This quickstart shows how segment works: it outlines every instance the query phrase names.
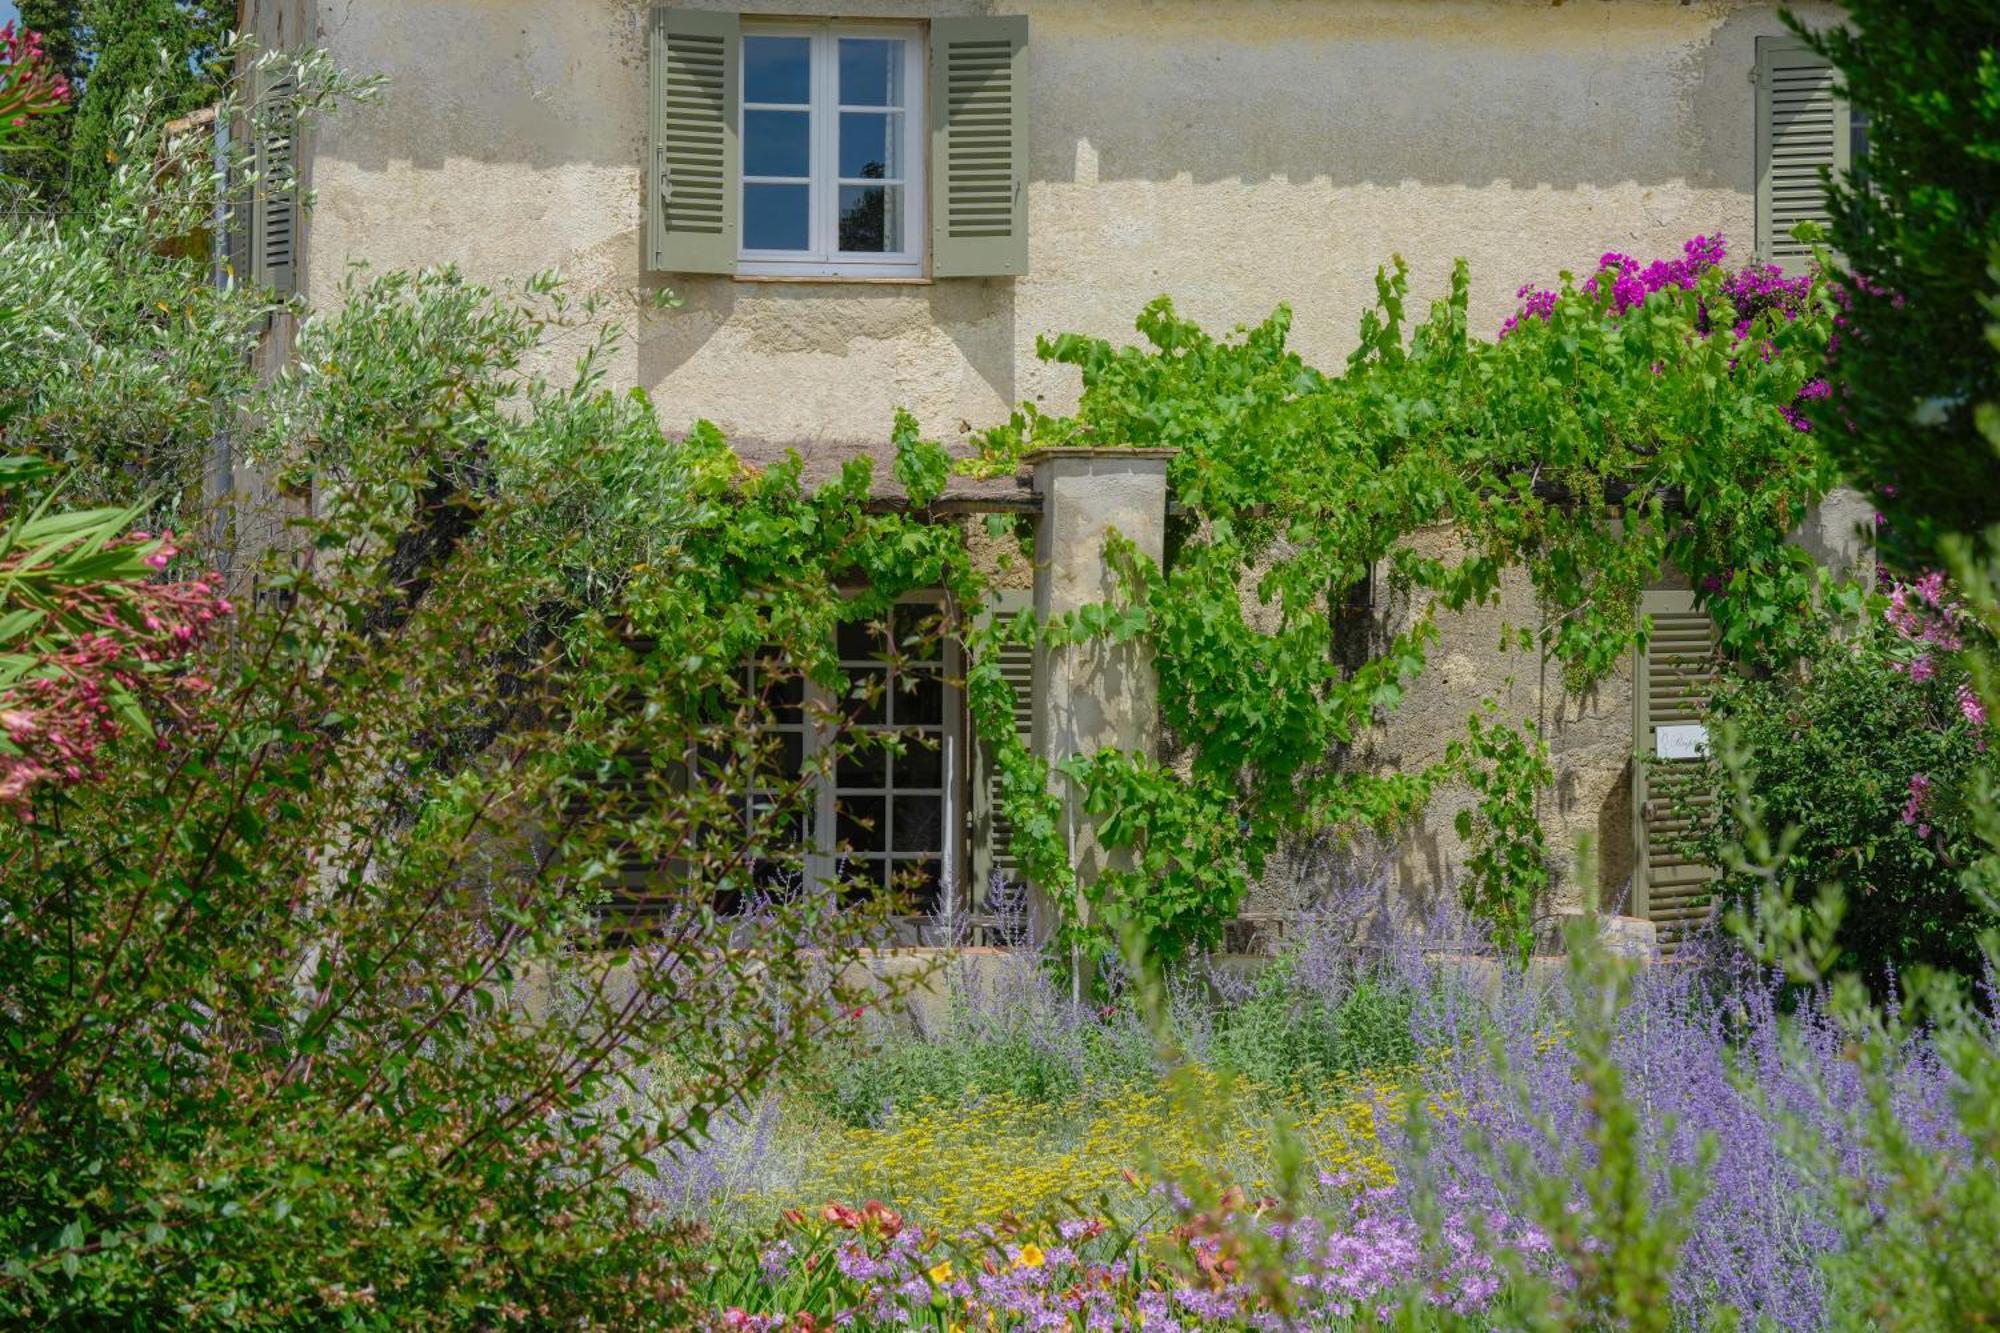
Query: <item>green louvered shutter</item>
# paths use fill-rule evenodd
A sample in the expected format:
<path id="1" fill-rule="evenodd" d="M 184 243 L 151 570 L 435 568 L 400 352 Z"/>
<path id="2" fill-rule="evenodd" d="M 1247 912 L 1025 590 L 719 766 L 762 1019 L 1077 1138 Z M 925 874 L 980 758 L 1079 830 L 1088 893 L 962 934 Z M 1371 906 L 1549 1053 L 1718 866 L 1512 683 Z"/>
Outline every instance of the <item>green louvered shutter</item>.
<path id="1" fill-rule="evenodd" d="M 298 173 L 296 98 L 298 89 L 295 75 L 288 68 L 283 74 L 263 80 L 253 104 L 254 164 L 257 180 L 251 203 L 250 265 L 252 282 L 283 296 L 296 291 L 298 251 L 302 227 Z"/>
<path id="2" fill-rule="evenodd" d="M 931 267 L 935 277 L 1022 275 L 1027 272 L 1027 144 L 1026 71 L 1029 20 L 1024 16 L 934 19 L 931 28 L 930 116 L 931 126 Z"/>
<path id="3" fill-rule="evenodd" d="M 1691 591 L 1647 591 L 1641 607 L 1652 621 L 1652 636 L 1635 658 L 1635 734 L 1638 756 L 1633 778 L 1636 833 L 1633 913 L 1655 921 L 1662 952 L 1671 952 L 1686 933 L 1709 916 L 1713 868 L 1688 858 L 1681 845 L 1715 798 L 1697 785 L 1701 765 L 1697 759 L 1659 758 L 1662 748 L 1672 750 L 1672 731 L 1663 739 L 1660 729 L 1702 726 L 1706 718 L 1704 704 L 1718 680 L 1716 630 L 1710 616 L 1695 607 Z"/>
<path id="4" fill-rule="evenodd" d="M 1000 777 L 992 757 L 991 747 L 982 740 L 974 746 L 974 770 L 972 776 L 972 834 L 971 838 L 972 896 L 975 906 L 983 909 L 986 894 L 995 874 L 1019 883 L 1022 875 L 1011 848 L 1012 830 L 1001 809 Z M 1013 724 L 1025 743 L 1030 739 L 1033 710 L 1032 682 L 1034 650 L 1031 644 L 1008 642 L 999 646 L 999 667 L 1013 694 Z M 981 624 L 993 618 L 1009 617 L 1032 608 L 1032 592 L 1009 589 L 995 592 L 987 608 L 979 616 Z"/>
<path id="5" fill-rule="evenodd" d="M 737 119 L 740 79 L 740 21 L 737 13 L 655 8 L 651 25 L 651 169 L 647 179 L 650 270 L 666 272 L 735 273 L 739 245 L 740 145 Z"/>
<path id="6" fill-rule="evenodd" d="M 1757 41 L 1756 98 L 1756 257 L 1794 269 L 1810 255 L 1810 249 L 1790 235 L 1799 222 L 1812 221 L 1824 227 L 1829 219 L 1822 168 L 1837 177 L 1850 167 L 1852 128 L 1848 104 L 1835 93 L 1836 73 L 1829 63 L 1794 38 L 1760 37 Z"/>

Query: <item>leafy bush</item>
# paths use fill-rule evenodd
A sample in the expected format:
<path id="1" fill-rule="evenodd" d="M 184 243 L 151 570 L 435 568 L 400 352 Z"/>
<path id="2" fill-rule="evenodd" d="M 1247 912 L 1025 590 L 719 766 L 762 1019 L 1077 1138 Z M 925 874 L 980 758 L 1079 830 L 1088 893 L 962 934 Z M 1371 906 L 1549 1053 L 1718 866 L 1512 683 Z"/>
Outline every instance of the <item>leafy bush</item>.
<path id="1" fill-rule="evenodd" d="M 712 428 L 666 441 L 644 400 L 607 393 L 592 356 L 562 385 L 523 372 L 568 307 L 556 283 L 505 295 L 438 272 L 355 283 L 338 315 L 305 323 L 298 365 L 256 407 L 266 465 L 317 482 L 316 512 L 257 573 L 259 599 L 189 664 L 210 684 L 176 713 L 104 738 L 93 780 L 31 788 L 31 818 L 0 824 L 0 996 L 11 1038 L 0 1052 L 0 1320 L 33 1326 L 681 1324 L 688 1248 L 640 1186 L 664 1145 L 699 1142 L 711 1120 L 794 1063 L 861 999 L 843 980 L 892 904 L 848 904 L 828 888 L 758 896 L 760 865 L 783 860 L 796 789 L 746 816 L 743 791 L 771 784 L 770 698 L 745 686 L 738 664 L 774 640 L 831 689 L 835 625 L 878 618 L 907 589 L 941 585 L 971 595 L 957 533 L 872 509 L 865 465 L 808 495 L 793 464 L 747 478 Z M 162 509 L 190 503 L 153 446 L 196 438 L 183 388 L 169 393 L 132 347 L 124 344 L 98 376 L 28 387 L 39 408 L 14 426 L 59 437 L 92 495 L 166 484 Z M 49 323 L 111 338 L 134 264 L 176 301 L 205 301 L 199 267 L 113 257 L 103 237 L 143 238 L 182 214 L 144 208 L 85 229 L 15 232 L 0 346 L 24 347 Z M 624 941 L 621 893 L 638 877 L 655 930 Z M 38 289 L 18 275 L 60 270 L 111 276 Z M 828 716 L 827 766 L 858 743 Z"/>
<path id="2" fill-rule="evenodd" d="M 1353 976 L 1341 995 L 1327 996 L 1301 983 L 1295 961 L 1283 960 L 1261 973 L 1247 998 L 1222 1010 L 1203 1051 L 1212 1064 L 1262 1087 L 1309 1092 L 1334 1088 L 1344 1076 L 1409 1066 L 1418 1054 L 1410 1031 L 1415 999 L 1396 977 L 1382 974 Z"/>
<path id="3" fill-rule="evenodd" d="M 205 511 L 203 484 L 219 431 L 241 428 L 231 414 L 248 408 L 256 379 L 251 356 L 276 301 L 246 282 L 224 290 L 208 280 L 208 256 L 190 260 L 179 242 L 210 227 L 216 203 L 213 141 L 196 134 L 165 140 L 157 91 L 142 87 L 122 109 L 115 168 L 98 203 L 86 213 L 42 219 L 0 216 L 0 443 L 8 452 L 36 456 L 63 470 L 68 501 L 92 505 L 150 505 L 152 522 L 192 537 L 228 517 Z M 315 54 L 295 60 L 273 54 L 256 63 L 274 75 L 281 67 L 301 90 L 291 107 L 266 106 L 258 116 L 297 114 L 305 124 L 341 103 L 372 95 L 372 85 L 348 78 Z M 225 117 L 242 111 L 233 92 L 219 106 Z"/>
<path id="4" fill-rule="evenodd" d="M 1850 0 L 1841 23 L 1810 39 L 1833 60 L 1854 111 L 1864 118 L 1866 147 L 1850 180 L 1835 182 L 1829 242 L 1844 290 L 1845 324 L 1828 371 L 1839 391 L 1811 407 L 1817 430 L 1856 486 L 1865 487 L 1890 520 L 1885 539 L 1905 562 L 1921 569 L 1941 563 L 1940 541 L 1950 533 L 1974 534 L 2000 519 L 1992 479 L 1993 455 L 1976 418 L 1981 404 L 2000 396 L 2000 373 L 1983 340 L 1993 282 L 1984 278 L 1990 251 L 2000 240 L 2000 116 L 1993 37 L 2000 20 L 1995 0 Z"/>
<path id="5" fill-rule="evenodd" d="M 1922 962 L 1973 975 L 1981 965 L 1976 935 L 1992 919 L 1964 888 L 1963 876 L 1984 850 L 1966 801 L 1994 736 L 1961 668 L 1907 651 L 1910 643 L 1886 622 L 1846 635 L 1829 633 L 1791 673 L 1729 680 L 1712 706 L 1716 719 L 1733 727 L 1765 820 L 1795 830 L 1782 873 L 1802 884 L 1843 886 L 1846 909 L 1839 928 L 1840 970 L 1862 973 L 1881 988 L 1892 973 Z M 1700 836 L 1701 855 L 1712 864 L 1726 864 L 1727 850 L 1740 844 L 1745 831 L 1735 809 L 1725 804 Z M 1717 896 L 1738 905 L 1763 890 L 1763 879 L 1737 871 L 1723 876 Z M 1720 755 L 1708 761 L 1707 789 L 1727 789 Z M 1921 602 L 1912 585 L 1898 590 L 1898 598 Z"/>
<path id="6" fill-rule="evenodd" d="M 1097 1012 L 1077 1006 L 1057 990 L 1030 954 L 988 961 L 997 965 L 983 970 L 970 963 L 949 964 L 935 980 L 942 1000 L 905 1015 L 874 1009 L 816 1061 L 796 1090 L 807 1102 L 847 1127 L 879 1126 L 895 1113 L 961 1106 L 985 1097 L 1008 1097 L 1032 1106 L 1069 1100 L 1082 1093 L 1151 1079 L 1159 1072 L 1152 1045 L 1129 1011 L 1110 1005 Z"/>
<path id="7" fill-rule="evenodd" d="M 1647 265 L 1615 253 L 1549 291 L 1522 288 L 1523 309 L 1491 340 L 1469 328 L 1470 278 L 1462 263 L 1426 318 L 1413 318 L 1404 264 L 1378 275 L 1378 302 L 1362 316 L 1358 347 L 1342 368 L 1314 368 L 1288 346 L 1290 310 L 1217 338 L 1157 299 L 1137 319 L 1143 347 L 1070 334 L 1038 343 L 1043 358 L 1078 368 L 1080 407 L 1061 417 L 1028 406 L 982 437 L 981 469 L 1010 470 L 1030 447 L 1112 443 L 1176 448 L 1168 478 L 1181 508 L 1161 564 L 1115 543 L 1109 555 L 1120 582 L 1109 598 L 1033 631 L 1052 644 L 1144 640 L 1157 651 L 1161 717 L 1176 762 L 1114 751 L 1074 756 L 1063 765 L 1107 845 L 1127 854 L 1093 884 L 1075 885 L 1047 775 L 1006 738 L 1007 692 L 975 670 L 968 686 L 975 720 L 999 748 L 1015 855 L 1067 920 L 1065 942 L 1105 956 L 1132 934 L 1151 957 L 1171 963 L 1211 945 L 1278 847 L 1295 838 L 1393 828 L 1422 807 L 1440 783 L 1469 779 L 1479 786 L 1471 896 L 1523 951 L 1535 896 L 1548 882 L 1532 789 L 1548 772 L 1537 741 L 1496 720 L 1441 762 L 1413 771 L 1378 771 L 1349 758 L 1425 667 L 1442 613 L 1496 600 L 1506 571 L 1524 571 L 1540 602 L 1540 627 L 1510 629 L 1503 643 L 1557 660 L 1570 687 L 1589 688 L 1626 659 L 1638 634 L 1639 595 L 1669 563 L 1693 576 L 1730 649 L 1783 658 L 1820 578 L 1788 529 L 1838 478 L 1817 432 L 1802 429 L 1801 404 L 1827 391 L 1822 358 L 1835 313 L 1816 272 L 1789 276 L 1757 264 L 1729 270 L 1721 237 L 1697 236 L 1676 257 Z M 1353 626 L 1329 600 L 1378 567 L 1423 610 L 1358 656 L 1334 640 Z M 1411 534 L 1448 524 L 1463 546 L 1451 559 L 1420 556 Z"/>

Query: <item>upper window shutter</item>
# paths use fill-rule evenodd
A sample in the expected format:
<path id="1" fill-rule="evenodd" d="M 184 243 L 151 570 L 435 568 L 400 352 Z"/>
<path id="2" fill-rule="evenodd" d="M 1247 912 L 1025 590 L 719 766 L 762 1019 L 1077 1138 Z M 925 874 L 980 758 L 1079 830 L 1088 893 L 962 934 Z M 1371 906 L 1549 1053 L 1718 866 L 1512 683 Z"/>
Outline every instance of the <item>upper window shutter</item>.
<path id="1" fill-rule="evenodd" d="M 1025 16 L 934 19 L 932 23 L 929 103 L 931 124 L 931 267 L 935 277 L 1020 275 L 1027 272 L 1027 168 L 1026 57 L 1029 23 Z"/>
<path id="2" fill-rule="evenodd" d="M 1659 727 L 1705 722 L 1704 703 L 1718 682 L 1716 625 L 1688 591 L 1661 590 L 1644 592 L 1641 608 L 1651 620 L 1652 635 L 1635 657 L 1635 737 L 1638 756 L 1633 779 L 1635 851 L 1633 914 L 1655 921 L 1662 952 L 1672 952 L 1686 933 L 1706 920 L 1713 910 L 1710 899 L 1714 868 L 1688 858 L 1681 849 L 1695 815 L 1714 803 L 1714 794 L 1691 785 L 1698 780 L 1699 761 L 1683 759 L 1657 759 Z"/>
<path id="3" fill-rule="evenodd" d="M 651 94 L 651 162 L 646 177 L 650 270 L 669 272 L 735 273 L 739 246 L 740 146 L 737 117 L 740 81 L 740 18 L 733 12 L 655 8 L 650 33 Z"/>
<path id="4" fill-rule="evenodd" d="M 975 906 L 985 908 L 985 896 L 996 874 L 1019 885 L 1022 875 L 1011 848 L 1012 830 L 1002 811 L 1000 777 L 989 745 L 983 738 L 974 746 L 975 766 L 972 778 L 972 894 Z M 1032 681 L 1034 652 L 1032 644 L 1009 641 L 996 646 L 1000 669 L 1013 694 L 1013 724 L 1024 743 L 1030 743 L 1033 707 Z M 1031 610 L 1033 595 L 1028 589 L 997 590 L 978 618 L 981 623 Z"/>
<path id="5" fill-rule="evenodd" d="M 297 263 L 301 229 L 296 99 L 298 89 L 295 75 L 290 70 L 261 82 L 259 92 L 253 103 L 252 126 L 254 137 L 256 183 L 251 202 L 250 264 L 252 281 L 283 296 L 296 291 Z"/>
<path id="6" fill-rule="evenodd" d="M 1757 39 L 1756 98 L 1756 249 L 1759 260 L 1793 266 L 1811 256 L 1810 248 L 1790 236 L 1798 223 L 1809 220 L 1824 226 L 1829 221 L 1822 167 L 1837 177 L 1851 166 L 1851 128 L 1848 104 L 1835 93 L 1836 72 L 1826 60 L 1793 37 L 1761 37 Z"/>

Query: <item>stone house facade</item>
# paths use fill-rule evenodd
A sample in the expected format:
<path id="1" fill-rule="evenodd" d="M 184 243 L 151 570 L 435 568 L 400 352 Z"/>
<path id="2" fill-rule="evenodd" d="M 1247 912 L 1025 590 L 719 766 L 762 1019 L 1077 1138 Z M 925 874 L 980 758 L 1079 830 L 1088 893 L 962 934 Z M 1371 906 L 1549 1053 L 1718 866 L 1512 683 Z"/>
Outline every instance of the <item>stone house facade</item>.
<path id="1" fill-rule="evenodd" d="M 385 98 L 324 123 L 296 150 L 312 206 L 284 197 L 261 207 L 251 247 L 259 274 L 325 305 L 356 263 L 382 270 L 449 262 L 488 282 L 559 268 L 625 325 L 613 378 L 649 391 L 669 432 L 712 419 L 753 463 L 799 451 L 811 473 L 884 448 L 898 406 L 945 440 L 1002 419 L 1022 399 L 1059 412 L 1076 400 L 1074 373 L 1036 358 L 1036 336 L 1071 331 L 1120 338 L 1156 294 L 1213 329 L 1254 322 L 1289 301 L 1298 349 L 1320 366 L 1344 357 L 1380 264 L 1400 252 L 1418 295 L 1442 289 L 1455 257 L 1471 262 L 1473 326 L 1497 329 L 1522 282 L 1591 264 L 1601 251 L 1670 254 L 1691 234 L 1723 232 L 1735 255 L 1797 260 L 1789 226 L 1819 210 L 1817 167 L 1843 165 L 1857 142 L 1829 75 L 1791 41 L 1773 3 L 1697 0 L 797 0 L 242 0 L 242 27 L 270 46 L 319 45 L 350 71 L 387 76 Z M 1535 619 L 1524 580 L 1498 606 L 1448 618 L 1433 666 L 1356 762 L 1412 766 L 1435 760 L 1484 697 L 1540 724 L 1558 773 L 1545 810 L 1562 900 L 1572 897 L 1566 849 L 1591 832 L 1606 892 L 1669 923 L 1686 907 L 1686 877 L 1649 837 L 1634 755 L 1658 747 L 1680 665 L 1656 654 L 1581 698 L 1526 655 L 1500 653 L 1501 626 Z M 1010 512 L 1038 525 L 1038 556 L 1003 579 L 1005 605 L 1063 606 L 1102 585 L 1098 540 L 1106 523 L 1157 544 L 1168 504 L 1162 460 L 1126 455 L 1045 457 L 1023 478 L 954 486 L 951 513 Z M 1049 754 L 1099 741 L 1157 745 L 1144 665 L 1020 661 L 1021 722 Z M 936 801 L 938 882 L 971 897 L 1006 860 L 1005 835 L 984 805 L 978 746 L 952 717 L 945 765 L 918 794 Z M 1368 865 L 1303 849 L 1253 907 L 1279 913 L 1326 875 L 1380 875 L 1393 892 L 1419 896 L 1451 884 L 1463 861 L 1449 792 L 1405 841 Z M 1685 595 L 1663 587 L 1656 600 L 1680 652 L 1707 634 Z M 1831 507 L 1804 537 L 1835 557 L 1848 547 L 1854 514 Z M 1417 612 L 1385 594 L 1369 612 L 1384 626 Z M 660 314 L 647 301 L 663 288 L 682 303 Z M 1833 8 L 1806 3 L 1807 22 L 1832 22 Z"/>

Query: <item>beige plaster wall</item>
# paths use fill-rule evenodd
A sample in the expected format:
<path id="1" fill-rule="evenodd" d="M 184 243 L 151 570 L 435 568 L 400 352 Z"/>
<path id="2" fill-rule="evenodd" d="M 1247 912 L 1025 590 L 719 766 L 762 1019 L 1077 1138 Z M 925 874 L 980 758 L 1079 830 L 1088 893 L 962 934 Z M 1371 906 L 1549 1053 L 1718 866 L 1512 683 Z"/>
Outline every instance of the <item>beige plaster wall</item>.
<path id="1" fill-rule="evenodd" d="M 1586 835 L 1602 905 L 1609 910 L 1624 903 L 1633 860 L 1630 761 L 1634 747 L 1633 682 L 1630 655 L 1610 677 L 1582 696 L 1566 691 L 1558 665 L 1512 643 L 1521 629 L 1538 627 L 1543 619 L 1524 570 L 1504 575 L 1500 602 L 1454 613 L 1432 606 L 1429 596 L 1395 588 L 1378 589 L 1378 609 L 1362 623 L 1369 636 L 1382 637 L 1406 629 L 1426 613 L 1435 616 L 1440 632 L 1425 671 L 1412 683 L 1399 709 L 1355 747 L 1352 762 L 1375 770 L 1412 772 L 1444 760 L 1447 745 L 1466 734 L 1467 720 L 1492 701 L 1501 721 L 1532 725 L 1547 743 L 1554 782 L 1541 796 L 1540 811 L 1553 881 L 1549 910 L 1579 906 L 1576 853 Z M 1464 877 L 1467 849 L 1454 827 L 1457 814 L 1476 802 L 1470 789 L 1455 784 L 1439 792 L 1416 826 L 1384 855 L 1336 857 L 1323 868 L 1335 881 L 1378 876 L 1398 907 L 1423 912 Z M 1462 553 L 1454 534 L 1441 528 L 1416 533 L 1408 544 L 1424 556 L 1456 561 Z"/>
<path id="2" fill-rule="evenodd" d="M 628 334 L 614 375 L 651 392 L 670 430 L 706 416 L 743 440 L 839 447 L 884 438 L 899 405 L 942 438 L 996 421 L 1023 398 L 1057 411 L 1075 402 L 1075 376 L 1034 357 L 1036 336 L 1072 330 L 1126 339 L 1140 306 L 1162 292 L 1212 328 L 1259 320 L 1288 300 L 1300 350 L 1323 366 L 1344 357 L 1380 264 L 1399 251 L 1410 263 L 1417 310 L 1441 290 L 1455 256 L 1471 261 L 1474 328 L 1497 329 L 1522 282 L 1589 265 L 1602 250 L 1668 254 L 1690 233 L 1723 231 L 1747 255 L 1752 222 L 1753 39 L 1782 30 L 1775 6 L 1723 0 L 1227 0 L 1011 0 L 991 5 L 943 0 L 746 0 L 755 11 L 917 16 L 991 10 L 1030 13 L 1030 272 L 1024 278 L 894 286 L 779 284 L 642 273 L 640 166 L 646 134 L 646 0 L 296 0 L 317 5 L 319 40 L 352 70 L 389 76 L 385 100 L 327 123 L 312 149 L 317 203 L 305 245 L 309 296 L 326 305 L 353 262 L 388 268 L 451 262 L 494 282 L 559 267 Z M 1531 655 L 1499 652 L 1500 628 L 1538 619 L 1523 585 L 1498 606 L 1449 619 L 1431 668 L 1389 726 L 1359 749 L 1357 762 L 1411 766 L 1436 759 L 1485 696 L 1544 728 L 1559 772 L 1546 806 L 1562 901 L 1573 897 L 1567 850 L 1579 830 L 1595 833 L 1607 895 L 1629 875 L 1630 676 L 1573 700 Z M 1421 897 L 1462 873 L 1464 851 L 1450 826 L 1464 793 L 1447 793 L 1385 871 L 1395 893 Z M 1352 855 L 1302 850 L 1273 880 L 1365 874 Z M 666 315 L 641 315 L 640 297 L 666 285 L 685 303 Z"/>
<path id="3" fill-rule="evenodd" d="M 1059 409 L 1074 400 L 1074 376 L 1034 358 L 1036 335 L 1071 330 L 1124 338 L 1145 301 L 1166 292 L 1190 315 L 1223 329 L 1292 302 L 1300 348 L 1322 363 L 1344 355 L 1380 264 L 1401 251 L 1424 301 L 1440 289 L 1456 255 L 1472 261 L 1475 327 L 1497 327 L 1521 282 L 1592 262 L 1603 249 L 1664 253 L 1691 233 L 1722 230 L 1747 248 L 1752 222 L 1752 39 L 1781 29 L 1774 6 L 1721 0 L 1600 0 L 1556 6 L 1539 0 L 1013 0 L 991 6 L 942 0 L 744 0 L 755 11 L 912 15 L 1023 9 L 1031 16 L 1031 273 L 1017 280 L 948 280 L 925 286 L 767 284 L 643 274 L 639 165 L 646 132 L 646 0 L 315 0 L 321 40 L 349 68 L 389 77 L 385 101 L 332 121 L 317 135 L 308 267 L 311 294 L 324 301 L 354 260 L 389 268 L 450 261 L 496 281 L 555 267 L 608 298 L 631 336 L 618 374 L 653 391 L 670 428 L 704 416 L 745 437 L 789 441 L 879 439 L 900 404 L 938 434 L 990 422 L 1025 397 Z M 631 294 L 666 284 L 686 300 L 680 311 L 643 319 Z"/>

